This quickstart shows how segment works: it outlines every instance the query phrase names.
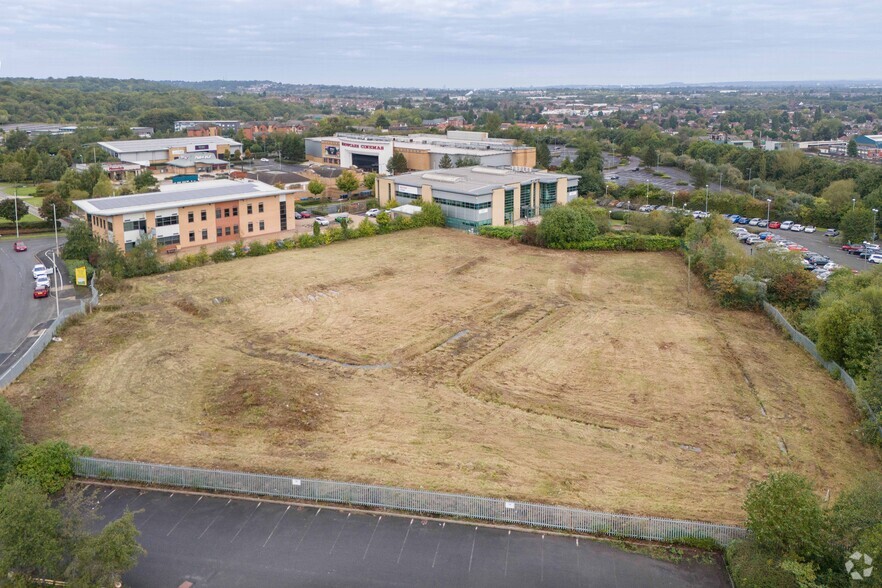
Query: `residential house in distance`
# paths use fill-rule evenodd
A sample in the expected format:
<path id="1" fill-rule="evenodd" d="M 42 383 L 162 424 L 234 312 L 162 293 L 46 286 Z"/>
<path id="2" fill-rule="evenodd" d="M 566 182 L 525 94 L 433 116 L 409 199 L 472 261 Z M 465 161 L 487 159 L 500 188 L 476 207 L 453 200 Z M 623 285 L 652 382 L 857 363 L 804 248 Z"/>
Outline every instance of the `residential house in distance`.
<path id="1" fill-rule="evenodd" d="M 254 121 L 244 123 L 240 129 L 244 137 L 249 140 L 255 140 L 255 138 L 272 134 L 302 133 L 305 128 L 302 123 L 298 125 L 288 122 L 258 122 Z"/>
<path id="2" fill-rule="evenodd" d="M 219 136 L 221 133 L 221 128 L 218 126 L 211 123 L 200 123 L 192 127 L 186 128 L 187 136 L 190 137 L 204 137 Z"/>

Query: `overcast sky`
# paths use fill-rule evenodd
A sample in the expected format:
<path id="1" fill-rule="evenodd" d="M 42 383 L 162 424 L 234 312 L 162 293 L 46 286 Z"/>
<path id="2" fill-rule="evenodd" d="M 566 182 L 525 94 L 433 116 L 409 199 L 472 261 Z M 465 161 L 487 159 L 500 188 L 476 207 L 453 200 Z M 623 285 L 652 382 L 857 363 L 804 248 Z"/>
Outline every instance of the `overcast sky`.
<path id="1" fill-rule="evenodd" d="M 464 88 L 569 84 L 654 84 L 672 82 L 882 79 L 882 63 L 873 47 L 882 15 L 880 0 L 743 0 L 726 2 L 675 0 L 311 0 L 8 0 L 0 5 L 0 77 L 92 76 L 165 80 L 262 79 L 293 83 Z"/>

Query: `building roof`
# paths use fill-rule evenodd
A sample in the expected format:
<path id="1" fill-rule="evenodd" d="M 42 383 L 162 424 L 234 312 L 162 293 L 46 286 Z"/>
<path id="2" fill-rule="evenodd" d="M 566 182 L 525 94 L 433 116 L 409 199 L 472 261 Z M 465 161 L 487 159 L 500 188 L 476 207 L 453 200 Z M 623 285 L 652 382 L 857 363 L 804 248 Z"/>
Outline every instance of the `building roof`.
<path id="1" fill-rule="evenodd" d="M 178 167 L 191 167 L 199 163 L 215 165 L 228 164 L 227 161 L 214 157 L 205 157 L 204 155 L 197 157 L 198 153 L 192 153 L 177 158 L 171 161 L 167 162 L 167 165 Z"/>
<path id="2" fill-rule="evenodd" d="M 424 185 L 429 185 L 434 189 L 458 193 L 474 195 L 486 195 L 494 189 L 513 184 L 521 185 L 530 184 L 537 181 L 543 183 L 552 183 L 563 177 L 569 180 L 577 180 L 579 176 L 546 172 L 525 168 L 472 166 L 468 167 L 416 172 L 398 175 L 391 178 L 395 183 L 418 188 Z"/>
<path id="3" fill-rule="evenodd" d="M 249 172 L 247 175 L 249 178 L 264 182 L 275 184 L 309 183 L 310 179 L 297 173 L 274 170 L 265 170 L 267 171 Z"/>
<path id="4" fill-rule="evenodd" d="M 74 201 L 73 203 L 88 214 L 108 216 L 166 208 L 198 205 L 261 196 L 272 196 L 291 193 L 291 190 L 280 190 L 270 185 L 258 181 L 215 180 L 183 185 L 163 185 L 158 192 Z"/>
<path id="5" fill-rule="evenodd" d="M 878 147 L 882 145 L 882 135 L 862 135 L 854 138 L 856 143 L 867 144 L 873 144 Z"/>
<path id="6" fill-rule="evenodd" d="M 405 204 L 391 209 L 391 212 L 396 213 L 403 214 L 411 216 L 418 213 L 422 211 L 422 208 L 419 206 L 411 204 Z"/>
<path id="7" fill-rule="evenodd" d="M 185 147 L 200 144 L 226 144 L 232 146 L 237 146 L 241 148 L 242 144 L 232 139 L 219 136 L 205 137 L 168 138 L 158 139 L 148 139 L 121 141 L 99 142 L 98 145 L 110 151 L 118 153 L 133 153 L 166 150 L 175 147 Z"/>

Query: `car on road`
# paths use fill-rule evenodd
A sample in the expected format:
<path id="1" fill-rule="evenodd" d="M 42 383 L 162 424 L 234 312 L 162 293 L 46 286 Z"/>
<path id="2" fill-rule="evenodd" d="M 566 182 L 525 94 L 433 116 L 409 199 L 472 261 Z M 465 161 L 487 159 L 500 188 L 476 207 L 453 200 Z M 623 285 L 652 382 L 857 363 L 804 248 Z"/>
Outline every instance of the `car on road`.
<path id="1" fill-rule="evenodd" d="M 37 277 L 35 281 L 35 287 L 45 286 L 48 287 L 52 284 L 48 276 L 44 274 Z"/>
<path id="2" fill-rule="evenodd" d="M 326 218 L 321 216 L 318 216 L 313 220 L 321 226 L 328 226 L 330 225 L 330 221 Z"/>
<path id="3" fill-rule="evenodd" d="M 802 232 L 804 227 L 800 224 L 793 224 L 789 229 L 793 232 Z"/>
<path id="4" fill-rule="evenodd" d="M 614 175 L 610 175 L 609 178 L 611 180 L 617 180 L 621 177 L 619 175 L 613 174 Z"/>
<path id="5" fill-rule="evenodd" d="M 839 235 L 839 231 L 831 228 L 831 229 L 826 230 L 823 235 L 826 237 L 835 237 Z"/>
<path id="6" fill-rule="evenodd" d="M 47 285 L 39 285 L 34 288 L 33 297 L 34 299 L 41 298 L 45 298 L 49 296 L 50 291 L 50 287 Z"/>
<path id="7" fill-rule="evenodd" d="M 311 218 L 312 216 L 312 214 L 308 211 L 303 211 L 300 213 L 302 218 Z"/>
<path id="8" fill-rule="evenodd" d="M 867 259 L 868 262 L 876 264 L 882 264 L 882 254 L 876 253 L 872 253 Z"/>
<path id="9" fill-rule="evenodd" d="M 45 276 L 53 274 L 53 268 L 44 266 L 43 264 L 37 264 L 33 267 L 33 271 L 32 271 L 34 279 L 38 279 L 39 276 Z"/>
<path id="10" fill-rule="evenodd" d="M 380 210 L 376 208 L 372 208 L 372 209 L 367 210 L 365 214 L 366 217 L 376 217 L 380 214 Z"/>
<path id="11" fill-rule="evenodd" d="M 27 245 L 22 241 L 17 241 L 16 243 L 15 241 L 13 248 L 15 252 L 22 252 L 27 251 Z"/>
<path id="12" fill-rule="evenodd" d="M 770 221 L 768 225 L 768 228 L 773 229 L 777 229 L 781 228 L 781 223 L 778 221 Z"/>
<path id="13" fill-rule="evenodd" d="M 344 215 L 341 215 L 334 218 L 335 222 L 341 224 L 345 221 L 347 222 L 350 220 L 348 214 Z"/>
<path id="14" fill-rule="evenodd" d="M 267 158 L 261 158 L 260 161 L 263 162 L 269 162 L 269 159 Z"/>
<path id="15" fill-rule="evenodd" d="M 780 229 L 783 230 L 790 230 L 793 225 L 793 221 L 785 221 L 780 224 Z"/>
<path id="16" fill-rule="evenodd" d="M 804 232 L 807 233 L 812 233 L 816 232 L 816 227 L 812 225 L 809 225 L 804 228 Z"/>

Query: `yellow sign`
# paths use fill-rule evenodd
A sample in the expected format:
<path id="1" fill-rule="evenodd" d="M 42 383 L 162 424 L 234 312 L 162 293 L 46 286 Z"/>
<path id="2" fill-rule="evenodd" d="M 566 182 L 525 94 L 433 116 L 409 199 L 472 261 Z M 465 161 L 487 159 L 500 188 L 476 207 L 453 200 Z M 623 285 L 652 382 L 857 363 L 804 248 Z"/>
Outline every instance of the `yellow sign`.
<path id="1" fill-rule="evenodd" d="M 76 268 L 75 267 L 76 286 L 87 286 L 87 274 L 85 266 L 81 266 Z"/>

